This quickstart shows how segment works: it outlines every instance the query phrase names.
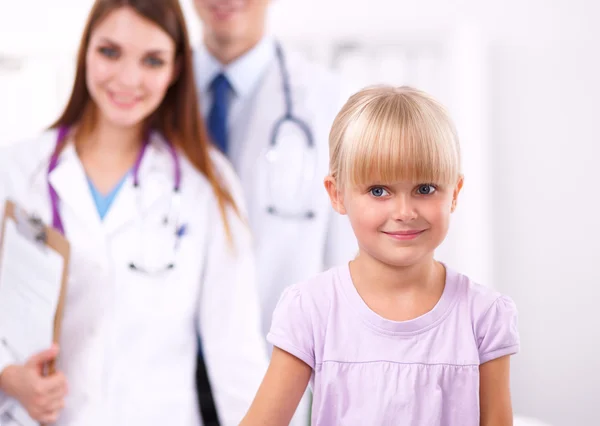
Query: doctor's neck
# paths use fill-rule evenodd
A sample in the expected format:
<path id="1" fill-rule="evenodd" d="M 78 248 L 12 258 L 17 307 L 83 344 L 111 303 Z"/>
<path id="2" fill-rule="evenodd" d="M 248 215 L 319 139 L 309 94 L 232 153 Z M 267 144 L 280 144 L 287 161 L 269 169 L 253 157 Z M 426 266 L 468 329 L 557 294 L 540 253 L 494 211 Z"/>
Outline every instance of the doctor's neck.
<path id="1" fill-rule="evenodd" d="M 261 41 L 265 34 L 263 30 L 250 34 L 248 34 L 244 37 L 237 38 L 223 37 L 219 37 L 212 34 L 204 34 L 204 43 L 210 54 L 216 58 L 221 65 L 225 66 L 235 61 L 251 50 Z"/>
<path id="2" fill-rule="evenodd" d="M 124 127 L 113 125 L 99 120 L 91 131 L 84 131 L 80 138 L 78 137 L 77 149 L 80 155 L 84 154 L 88 156 L 125 159 L 129 158 L 136 157 L 143 142 L 141 125 L 128 127 Z"/>

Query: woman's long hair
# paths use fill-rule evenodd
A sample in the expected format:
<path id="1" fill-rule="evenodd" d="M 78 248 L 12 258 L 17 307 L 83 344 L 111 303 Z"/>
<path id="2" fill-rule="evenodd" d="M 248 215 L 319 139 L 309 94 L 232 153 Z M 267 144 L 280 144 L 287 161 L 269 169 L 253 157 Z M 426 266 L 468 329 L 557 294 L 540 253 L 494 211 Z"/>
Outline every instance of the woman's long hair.
<path id="1" fill-rule="evenodd" d="M 216 195 L 227 234 L 231 237 L 226 214 L 227 207 L 231 206 L 236 213 L 240 213 L 231 193 L 218 177 L 210 155 L 211 144 L 200 113 L 195 83 L 191 48 L 183 13 L 178 0 L 96 0 L 89 15 L 81 40 L 78 52 L 75 78 L 70 98 L 61 116 L 50 128 L 70 127 L 80 125 L 77 135 L 78 141 L 86 136 L 81 134 L 90 132 L 93 125 L 93 113 L 95 108 L 86 85 L 86 59 L 91 33 L 98 23 L 114 10 L 123 7 L 132 8 L 140 15 L 156 24 L 172 38 L 176 47 L 176 59 L 179 69 L 177 79 L 169 88 L 161 104 L 145 123 L 145 129 L 158 131 L 175 146 L 183 151 L 195 168 L 205 176 Z"/>

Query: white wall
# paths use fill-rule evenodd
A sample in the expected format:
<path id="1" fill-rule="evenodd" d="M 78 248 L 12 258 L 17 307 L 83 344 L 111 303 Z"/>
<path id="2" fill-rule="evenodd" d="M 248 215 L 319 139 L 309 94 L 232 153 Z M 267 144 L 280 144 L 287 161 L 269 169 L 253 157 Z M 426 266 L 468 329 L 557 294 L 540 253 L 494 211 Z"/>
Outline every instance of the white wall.
<path id="1" fill-rule="evenodd" d="M 513 361 L 513 399 L 516 412 L 540 418 L 555 426 L 592 426 L 598 424 L 597 408 L 600 391 L 600 322 L 595 306 L 600 298 L 600 200 L 596 183 L 600 181 L 600 141 L 598 137 L 600 77 L 600 4 L 593 0 L 419 0 L 273 0 L 272 29 L 289 40 L 309 30 L 316 37 L 355 35 L 365 38 L 388 34 L 410 28 L 423 30 L 450 27 L 470 19 L 480 25 L 489 44 L 489 88 L 492 101 L 487 119 L 491 127 L 492 181 L 489 190 L 492 203 L 494 248 L 493 277 L 494 285 L 514 298 L 519 308 L 522 351 Z M 82 24 L 74 18 L 85 14 L 87 0 L 56 0 L 52 2 L 0 0 L 0 49 L 53 48 L 59 39 L 72 43 L 77 41 L 69 31 L 78 31 Z M 32 29 L 22 25 L 33 10 L 40 13 Z M 62 32 L 46 21 L 47 16 L 60 20 Z M 30 34 L 47 35 L 30 44 Z M 67 3 L 78 7 L 65 12 Z M 192 34 L 199 35 L 199 27 L 193 26 Z M 183 0 L 187 11 L 191 0 Z"/>
<path id="2" fill-rule="evenodd" d="M 572 23 L 564 29 L 571 40 L 561 40 L 557 37 L 549 44 L 516 45 L 497 43 L 492 56 L 495 85 L 494 90 L 495 176 L 494 199 L 496 246 L 496 281 L 514 297 L 520 309 L 523 352 L 514 365 L 514 392 L 516 408 L 552 421 L 558 425 L 598 425 L 598 398 L 600 394 L 600 323 L 596 306 L 600 296 L 599 244 L 600 240 L 599 201 L 596 183 L 600 181 L 598 126 L 598 100 L 600 96 L 598 42 L 576 36 L 580 24 Z"/>

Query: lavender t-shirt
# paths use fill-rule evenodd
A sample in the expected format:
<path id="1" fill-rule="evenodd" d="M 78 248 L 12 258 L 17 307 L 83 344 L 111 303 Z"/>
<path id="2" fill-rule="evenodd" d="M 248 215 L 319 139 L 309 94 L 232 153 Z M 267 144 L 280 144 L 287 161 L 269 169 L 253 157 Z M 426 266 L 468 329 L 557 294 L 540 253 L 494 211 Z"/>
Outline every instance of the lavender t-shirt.
<path id="1" fill-rule="evenodd" d="M 511 299 L 476 283 L 446 266 L 446 284 L 441 298 L 431 311 L 413 320 L 401 322 L 386 320 L 368 308 L 353 285 L 348 264 L 327 271 L 309 280 L 286 288 L 275 310 L 268 341 L 302 360 L 314 369 L 310 384 L 313 391 L 312 426 L 479 426 L 479 365 L 505 355 L 517 353 L 519 348 L 516 307 Z"/>

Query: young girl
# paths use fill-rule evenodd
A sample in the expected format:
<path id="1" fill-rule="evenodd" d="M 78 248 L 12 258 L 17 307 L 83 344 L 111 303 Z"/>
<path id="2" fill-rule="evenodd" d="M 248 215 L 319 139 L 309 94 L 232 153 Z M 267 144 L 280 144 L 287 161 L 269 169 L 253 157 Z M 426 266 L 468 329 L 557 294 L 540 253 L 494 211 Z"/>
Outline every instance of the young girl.
<path id="1" fill-rule="evenodd" d="M 221 425 L 236 426 L 250 407 L 268 365 L 266 347 L 260 328 L 258 296 L 255 286 L 252 241 L 246 222 L 240 184 L 231 168 L 208 142 L 198 108 L 190 48 L 183 13 L 177 0 L 96 0 L 82 37 L 73 91 L 64 112 L 52 128 L 35 138 L 0 151 L 0 207 L 8 198 L 65 234 L 72 247 L 56 375 L 42 376 L 42 365 L 58 356 L 57 346 L 35 354 L 19 354 L 0 344 L 0 425 L 38 423 L 60 426 L 195 426 L 201 424 L 195 380 L 199 336 Z"/>
<path id="2" fill-rule="evenodd" d="M 509 388 L 509 356 L 518 351 L 517 312 L 511 299 L 478 284 L 434 258 L 434 252 L 444 239 L 463 183 L 458 140 L 453 124 L 442 106 L 426 94 L 410 88 L 375 87 L 363 90 L 351 97 L 336 118 L 330 136 L 330 174 L 324 182 L 337 213 L 348 215 L 360 248 L 357 257 L 348 264 L 327 271 L 307 281 L 289 287 L 282 296 L 274 315 L 268 339 L 274 346 L 271 364 L 251 408 L 242 422 L 243 426 L 282 426 L 287 424 L 308 382 L 313 390 L 312 426 L 360 425 L 453 426 L 512 425 L 512 412 Z"/>

